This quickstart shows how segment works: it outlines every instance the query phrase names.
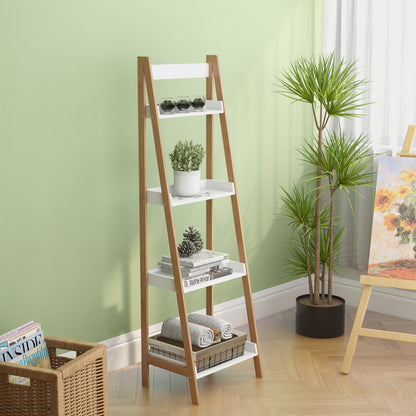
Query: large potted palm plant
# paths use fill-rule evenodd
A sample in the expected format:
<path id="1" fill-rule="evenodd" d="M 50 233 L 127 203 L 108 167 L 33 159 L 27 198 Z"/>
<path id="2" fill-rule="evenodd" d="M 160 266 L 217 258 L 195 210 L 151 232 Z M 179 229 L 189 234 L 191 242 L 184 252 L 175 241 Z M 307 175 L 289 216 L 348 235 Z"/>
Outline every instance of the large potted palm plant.
<path id="1" fill-rule="evenodd" d="M 344 191 L 349 201 L 349 194 L 357 191 L 358 186 L 373 184 L 373 155 L 366 137 L 362 135 L 358 137 L 347 137 L 341 130 L 329 132 L 327 128 L 330 118 L 353 117 L 361 116 L 361 110 L 365 104 L 366 81 L 358 79 L 355 62 L 346 61 L 331 55 L 313 59 L 300 59 L 291 64 L 288 70 L 284 71 L 280 79 L 280 93 L 294 101 L 309 104 L 317 134 L 298 149 L 301 161 L 311 168 L 300 185 L 293 185 L 290 190 L 283 189 L 283 211 L 295 233 L 295 237 L 285 267 L 293 277 L 308 276 L 309 293 L 296 299 L 296 331 L 302 335 L 319 338 L 329 338 L 342 335 L 344 332 L 345 300 L 332 294 L 332 277 L 339 267 L 337 260 L 339 256 L 343 230 L 339 225 L 335 213 L 335 197 L 337 192 Z"/>

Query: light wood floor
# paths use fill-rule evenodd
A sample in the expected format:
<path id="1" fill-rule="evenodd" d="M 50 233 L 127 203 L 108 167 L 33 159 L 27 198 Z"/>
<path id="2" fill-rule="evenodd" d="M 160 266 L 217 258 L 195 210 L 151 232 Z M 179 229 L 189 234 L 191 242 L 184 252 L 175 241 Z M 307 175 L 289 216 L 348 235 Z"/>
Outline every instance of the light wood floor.
<path id="1" fill-rule="evenodd" d="M 370 416 L 389 415 L 416 416 L 416 344 L 360 337 L 351 370 L 349 375 L 341 375 L 340 369 L 356 309 L 347 308 L 346 336 L 328 340 L 311 339 L 294 334 L 295 309 L 258 321 L 258 329 L 261 346 L 264 379 L 255 379 L 252 359 L 202 379 L 198 381 L 201 405 L 195 406 L 191 404 L 188 386 L 185 378 L 151 366 L 150 389 L 141 387 L 140 366 L 132 366 L 110 373 L 109 380 L 110 416 L 172 415 L 185 415 L 270 416 L 347 415 Z M 367 311 L 365 323 L 368 327 L 416 334 L 416 322 Z"/>

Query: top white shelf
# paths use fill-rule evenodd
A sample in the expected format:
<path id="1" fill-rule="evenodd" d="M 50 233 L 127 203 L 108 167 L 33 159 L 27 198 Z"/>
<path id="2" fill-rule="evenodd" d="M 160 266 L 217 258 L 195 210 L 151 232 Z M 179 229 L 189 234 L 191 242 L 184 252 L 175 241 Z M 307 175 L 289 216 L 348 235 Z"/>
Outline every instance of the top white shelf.
<path id="1" fill-rule="evenodd" d="M 209 63 L 198 63 L 196 64 L 172 64 L 152 65 L 153 80 L 174 79 L 199 78 L 205 78 L 209 76 Z"/>
<path id="2" fill-rule="evenodd" d="M 224 112 L 223 105 L 222 101 L 211 100 L 207 100 L 205 107 L 202 111 L 197 111 L 193 110 L 185 112 L 180 112 L 176 109 L 171 113 L 166 114 L 160 111 L 160 107 L 158 104 L 157 106 L 159 117 L 159 119 L 163 119 L 183 117 L 196 116 L 200 116 L 214 114 L 220 114 Z M 149 105 L 146 105 L 146 117 L 151 118 L 150 110 Z"/>

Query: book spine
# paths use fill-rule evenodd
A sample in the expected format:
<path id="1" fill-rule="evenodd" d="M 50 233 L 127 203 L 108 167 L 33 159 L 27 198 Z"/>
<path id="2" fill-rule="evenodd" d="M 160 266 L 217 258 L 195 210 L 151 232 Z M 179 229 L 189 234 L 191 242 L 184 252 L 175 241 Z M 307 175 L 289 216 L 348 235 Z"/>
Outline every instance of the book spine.
<path id="1" fill-rule="evenodd" d="M 185 268 L 181 268 L 182 277 L 185 278 L 189 278 L 199 276 L 205 273 L 212 271 L 217 270 L 220 268 L 220 264 L 218 264 L 213 266 L 207 267 L 199 268 L 196 270 Z M 173 270 L 170 266 L 160 265 L 162 270 L 163 271 L 168 273 L 173 274 Z"/>
<path id="2" fill-rule="evenodd" d="M 207 268 L 205 268 L 201 270 L 194 272 L 188 272 L 188 274 L 182 274 L 183 279 L 184 278 L 188 278 L 197 277 L 210 272 L 214 271 L 219 270 L 220 266 L 218 265 Z"/>
<path id="3" fill-rule="evenodd" d="M 185 287 L 191 287 L 199 284 L 204 283 L 213 279 L 214 278 L 210 275 L 208 275 L 204 274 L 204 275 L 187 279 L 183 279 L 184 288 Z"/>
<path id="4" fill-rule="evenodd" d="M 224 268 L 222 269 L 216 270 L 202 275 L 187 279 L 183 279 L 184 288 L 185 287 L 189 287 L 193 286 L 225 276 L 233 273 L 233 270 L 230 268 Z"/>
<path id="5" fill-rule="evenodd" d="M 191 260 L 181 259 L 180 262 L 181 265 L 186 267 L 193 268 L 209 265 L 215 262 L 220 261 L 226 260 L 229 256 L 225 256 L 221 258 L 208 259 L 198 260 Z"/>
<path id="6" fill-rule="evenodd" d="M 222 261 L 228 259 L 228 254 L 207 250 L 201 250 L 200 252 L 192 256 L 184 258 L 179 258 L 180 265 L 191 268 L 195 267 L 199 267 L 212 264 L 218 261 Z M 171 263 L 170 255 L 162 255 L 162 262 Z"/>
<path id="7" fill-rule="evenodd" d="M 182 272 L 201 272 L 208 269 L 212 267 L 218 266 L 223 267 L 228 260 L 217 260 L 215 261 L 209 263 L 209 264 L 197 267 L 194 267 L 180 266 Z M 172 270 L 172 263 L 161 260 L 158 264 L 161 268 Z"/>

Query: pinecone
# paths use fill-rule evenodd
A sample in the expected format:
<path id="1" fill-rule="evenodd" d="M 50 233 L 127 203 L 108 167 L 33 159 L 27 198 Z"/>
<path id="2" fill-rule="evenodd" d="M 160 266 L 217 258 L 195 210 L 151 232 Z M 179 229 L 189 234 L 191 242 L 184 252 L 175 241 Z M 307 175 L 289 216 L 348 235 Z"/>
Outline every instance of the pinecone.
<path id="1" fill-rule="evenodd" d="M 193 242 L 188 240 L 184 240 L 178 247 L 178 251 L 179 257 L 188 257 L 196 253 L 196 251 L 195 246 Z"/>
<path id="2" fill-rule="evenodd" d="M 203 240 L 199 231 L 193 228 L 193 226 L 189 226 L 187 230 L 183 233 L 185 240 L 191 241 L 194 245 L 196 250 L 196 252 L 198 252 L 202 249 L 204 244 Z"/>

